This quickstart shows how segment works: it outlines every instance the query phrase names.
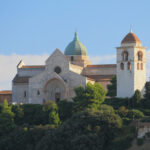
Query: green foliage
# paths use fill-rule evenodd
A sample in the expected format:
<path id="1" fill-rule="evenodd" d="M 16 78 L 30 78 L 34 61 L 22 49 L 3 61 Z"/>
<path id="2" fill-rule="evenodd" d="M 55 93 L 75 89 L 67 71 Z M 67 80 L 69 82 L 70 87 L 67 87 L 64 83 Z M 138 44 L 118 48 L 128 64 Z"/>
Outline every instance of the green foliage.
<path id="1" fill-rule="evenodd" d="M 12 107 L 8 105 L 7 99 L 6 101 L 5 99 L 2 105 L 2 108 L 1 113 L 6 113 L 11 115 L 14 116 L 14 114 L 11 109 L 12 109 Z"/>
<path id="2" fill-rule="evenodd" d="M 145 99 L 150 100 L 150 82 L 146 82 L 145 87 L 145 96 L 144 94 Z"/>
<path id="3" fill-rule="evenodd" d="M 42 105 L 38 104 L 25 104 L 20 106 L 23 110 L 24 114 L 22 120 L 23 120 L 22 124 L 36 125 L 43 124 L 43 125 L 48 123 L 49 119 L 47 118 L 49 118 L 49 114 L 43 111 L 43 109 Z"/>
<path id="4" fill-rule="evenodd" d="M 142 145 L 144 144 L 144 138 L 138 138 L 137 141 L 137 145 L 141 146 Z"/>
<path id="5" fill-rule="evenodd" d="M 107 96 L 114 97 L 116 96 L 117 92 L 117 82 L 116 75 L 114 75 L 111 80 L 111 82 L 110 80 L 111 84 L 107 85 L 107 90 L 108 88 L 107 95 Z"/>
<path id="6" fill-rule="evenodd" d="M 127 117 L 129 118 L 138 119 L 145 117 L 144 116 L 143 112 L 140 111 L 135 109 L 131 109 L 133 110 L 129 110 Z"/>
<path id="7" fill-rule="evenodd" d="M 47 135 L 43 137 L 43 138 L 36 147 L 36 150 L 50 150 L 48 149 L 55 150 L 59 150 L 57 149 L 66 150 L 71 150 L 69 149 L 78 150 L 92 150 L 90 149 L 98 150 L 102 150 L 105 148 L 104 147 L 108 146 L 108 142 L 109 142 L 114 139 L 114 138 L 117 134 L 122 126 L 122 122 L 119 116 L 113 113 L 112 114 L 106 111 L 104 112 L 96 110 L 92 110 L 90 109 L 85 111 L 75 114 L 60 127 L 55 130 L 52 132 L 47 133 Z"/>
<path id="8" fill-rule="evenodd" d="M 105 104 L 101 104 L 99 108 L 100 111 L 104 112 L 115 113 L 115 111 L 112 106 L 107 105 Z"/>
<path id="9" fill-rule="evenodd" d="M 43 111 L 47 112 L 49 115 L 49 124 L 58 126 L 60 124 L 60 120 L 58 112 L 58 108 L 56 103 L 52 101 L 48 101 L 44 103 L 43 106 Z"/>
<path id="10" fill-rule="evenodd" d="M 75 111 L 79 111 L 89 108 L 97 108 L 95 109 L 99 108 L 100 104 L 104 102 L 105 97 L 105 93 L 106 93 L 104 89 L 101 84 L 97 83 L 91 84 L 92 83 L 88 83 L 85 87 L 86 88 L 82 87 L 79 87 L 75 89 L 76 96 L 73 99 L 75 103 L 74 107 Z"/>
<path id="11" fill-rule="evenodd" d="M 14 119 L 15 123 L 15 124 L 19 125 L 23 124 L 23 122 L 24 112 L 21 106 L 19 105 L 14 105 L 13 107 L 12 105 L 12 110 L 15 115 Z"/>
<path id="12" fill-rule="evenodd" d="M 141 92 L 138 90 L 136 90 L 132 98 L 131 99 L 132 104 L 132 108 L 134 108 L 141 102 L 142 98 Z"/>
<path id="13" fill-rule="evenodd" d="M 14 130 L 15 125 L 14 120 L 12 115 L 8 113 L 1 113 L 0 116 L 0 139 L 2 135 L 7 135 L 13 128 Z"/>
<path id="14" fill-rule="evenodd" d="M 63 122 L 70 118 L 71 118 L 73 111 L 73 109 L 74 103 L 70 101 L 64 100 L 62 100 L 57 103 L 59 116 L 60 116 L 60 120 Z"/>
<path id="15" fill-rule="evenodd" d="M 23 127 L 18 127 L 16 128 L 1 140 L 0 141 L 0 149 L 3 150 L 35 150 L 35 147 L 39 141 L 40 141 L 42 137 L 44 137 L 46 133 L 54 129 L 53 128 L 53 127 L 49 125 L 44 126 L 40 125 L 41 126 L 35 126 L 30 128 L 28 127 L 21 128 Z"/>
<path id="16" fill-rule="evenodd" d="M 131 104 L 129 103 L 131 103 L 130 100 L 131 99 L 125 98 L 107 98 L 109 99 L 105 99 L 104 104 L 110 105 L 115 109 L 119 109 L 119 107 L 124 106 L 127 108 L 130 107 Z"/>
<path id="17" fill-rule="evenodd" d="M 121 117 L 126 117 L 128 113 L 129 110 L 124 106 L 120 106 L 122 107 L 119 107 L 118 112 Z"/>
<path id="18" fill-rule="evenodd" d="M 142 107 L 144 109 L 150 109 L 150 100 L 148 99 L 142 99 L 141 104 L 140 102 L 140 107 Z"/>
<path id="19" fill-rule="evenodd" d="M 127 126 L 124 126 L 121 130 L 120 132 L 115 138 L 109 145 L 107 150 L 126 150 L 131 146 L 132 142 L 132 141 L 135 137 L 135 128 Z"/>

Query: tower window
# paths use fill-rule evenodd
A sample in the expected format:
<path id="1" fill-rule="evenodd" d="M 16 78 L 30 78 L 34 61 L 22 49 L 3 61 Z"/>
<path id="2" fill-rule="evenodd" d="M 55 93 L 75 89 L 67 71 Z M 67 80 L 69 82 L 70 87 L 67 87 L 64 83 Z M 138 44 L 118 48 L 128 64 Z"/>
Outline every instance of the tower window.
<path id="1" fill-rule="evenodd" d="M 74 61 L 74 57 L 72 55 L 71 57 L 71 61 Z"/>
<path id="2" fill-rule="evenodd" d="M 143 70 L 143 63 L 141 63 L 141 70 Z"/>
<path id="3" fill-rule="evenodd" d="M 131 70 L 131 64 L 132 63 L 128 62 L 128 70 Z"/>
<path id="4" fill-rule="evenodd" d="M 137 70 L 139 70 L 139 63 L 137 63 Z"/>
<path id="5" fill-rule="evenodd" d="M 125 50 L 122 54 L 122 58 L 123 56 L 122 60 L 124 61 L 128 61 L 128 52 L 126 51 Z"/>
<path id="6" fill-rule="evenodd" d="M 122 62 L 120 65 L 120 69 L 123 70 L 124 70 L 124 64 Z"/>
<path id="7" fill-rule="evenodd" d="M 40 95 L 40 91 L 38 89 L 37 94 L 38 95 Z"/>
<path id="8" fill-rule="evenodd" d="M 24 97 L 28 96 L 27 95 L 26 91 L 24 91 Z"/>
<path id="9" fill-rule="evenodd" d="M 142 61 L 143 59 L 143 54 L 140 50 L 137 55 L 138 55 L 138 61 Z"/>

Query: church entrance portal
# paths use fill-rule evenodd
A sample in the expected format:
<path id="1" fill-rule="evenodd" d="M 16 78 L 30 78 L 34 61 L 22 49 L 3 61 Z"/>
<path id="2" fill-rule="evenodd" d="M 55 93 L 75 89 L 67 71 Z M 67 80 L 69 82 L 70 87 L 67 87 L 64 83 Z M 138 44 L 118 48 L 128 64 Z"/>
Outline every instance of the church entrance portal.
<path id="1" fill-rule="evenodd" d="M 60 97 L 61 97 L 60 93 L 55 93 L 55 101 L 58 102 L 60 101 Z"/>
<path id="2" fill-rule="evenodd" d="M 45 86 L 44 89 L 44 93 L 45 99 L 46 101 L 51 100 L 55 101 L 56 102 L 57 102 L 65 98 L 65 86 L 63 82 L 57 79 L 53 79 L 49 81 L 48 81 Z"/>

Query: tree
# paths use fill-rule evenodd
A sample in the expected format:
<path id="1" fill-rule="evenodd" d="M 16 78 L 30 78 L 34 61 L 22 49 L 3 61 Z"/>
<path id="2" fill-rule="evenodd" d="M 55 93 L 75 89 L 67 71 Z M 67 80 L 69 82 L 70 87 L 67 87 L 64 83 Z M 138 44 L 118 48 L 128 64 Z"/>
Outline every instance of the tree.
<path id="1" fill-rule="evenodd" d="M 43 111 L 47 112 L 49 120 L 49 124 L 58 126 L 60 124 L 60 120 L 58 112 L 58 108 L 56 103 L 52 101 L 48 101 L 44 103 L 43 106 Z"/>
<path id="2" fill-rule="evenodd" d="M 117 84 L 116 75 L 114 75 L 111 80 L 111 82 L 110 80 L 111 84 L 107 85 L 107 90 L 108 88 L 107 95 L 107 96 L 114 97 L 117 95 Z"/>
<path id="3" fill-rule="evenodd" d="M 150 100 L 150 82 L 146 82 L 145 87 L 145 92 L 144 97 L 148 100 Z"/>
<path id="4" fill-rule="evenodd" d="M 138 104 L 141 102 L 142 98 L 141 92 L 138 90 L 136 90 L 131 100 L 132 102 L 133 108 Z"/>
<path id="5" fill-rule="evenodd" d="M 64 100 L 62 100 L 57 103 L 59 116 L 60 116 L 61 121 L 63 121 L 63 122 L 68 119 L 71 118 L 73 111 L 73 109 L 74 103 L 70 101 Z"/>
<path id="6" fill-rule="evenodd" d="M 100 107 L 100 104 L 104 102 L 106 92 L 105 91 L 102 85 L 98 83 L 93 83 L 95 84 L 88 83 L 85 87 L 85 88 L 81 86 L 77 88 L 75 88 L 75 91 L 76 95 L 73 99 L 75 103 L 74 105 L 74 109 L 75 111 L 79 111 L 89 108 L 96 108 L 96 109 Z"/>
<path id="7" fill-rule="evenodd" d="M 14 105 L 12 108 L 12 110 L 15 115 L 14 120 L 17 125 L 19 125 L 23 124 L 24 111 L 23 110 L 21 106 L 19 105 Z"/>
<path id="8" fill-rule="evenodd" d="M 130 109 L 127 115 L 127 117 L 129 117 L 131 119 L 137 119 L 145 117 L 144 116 L 143 112 L 140 111 L 136 109 L 132 109 L 131 111 Z"/>
<path id="9" fill-rule="evenodd" d="M 0 112 L 5 113 L 6 113 L 14 115 L 15 114 L 11 111 L 12 107 L 8 105 L 8 103 L 6 99 L 5 99 L 2 106 L 2 111 Z"/>
<path id="10" fill-rule="evenodd" d="M 55 150 L 60 150 L 58 149 L 65 150 L 71 150 L 69 149 L 76 150 L 102 150 L 106 149 L 109 144 L 115 137 L 119 131 L 122 126 L 122 122 L 120 117 L 114 113 L 110 113 L 106 111 L 104 112 L 98 110 L 88 109 L 85 111 L 79 112 L 75 114 L 61 126 L 52 132 L 48 132 L 44 138 L 37 144 L 36 150 L 50 150 L 48 149 Z"/>
<path id="11" fill-rule="evenodd" d="M 6 135 L 15 127 L 14 118 L 14 114 L 11 110 L 11 106 L 9 106 L 7 100 L 4 100 L 4 102 L 2 106 L 2 112 L 0 114 L 0 135 L 3 136 L 1 135 Z"/>

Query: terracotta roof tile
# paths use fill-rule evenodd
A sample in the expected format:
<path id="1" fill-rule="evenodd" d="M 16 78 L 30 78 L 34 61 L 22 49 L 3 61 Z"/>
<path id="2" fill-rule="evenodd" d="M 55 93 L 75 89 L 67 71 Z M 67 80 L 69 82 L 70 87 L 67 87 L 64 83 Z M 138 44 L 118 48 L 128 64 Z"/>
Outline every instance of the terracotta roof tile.
<path id="1" fill-rule="evenodd" d="M 6 90 L 4 91 L 0 91 L 0 94 L 3 95 L 12 94 L 12 91 L 10 90 Z"/>
<path id="2" fill-rule="evenodd" d="M 20 68 L 31 68 L 36 69 L 41 68 L 45 68 L 45 66 L 43 65 L 36 65 L 38 66 L 35 65 L 33 66 L 23 66 Z"/>
<path id="3" fill-rule="evenodd" d="M 30 76 L 29 78 L 29 76 L 21 77 L 20 78 L 17 74 L 13 80 L 13 83 L 28 83 L 29 81 Z"/>
<path id="4" fill-rule="evenodd" d="M 140 43 L 140 41 L 138 37 L 132 32 L 131 32 L 127 34 L 122 41 L 121 44 L 126 43 Z"/>

